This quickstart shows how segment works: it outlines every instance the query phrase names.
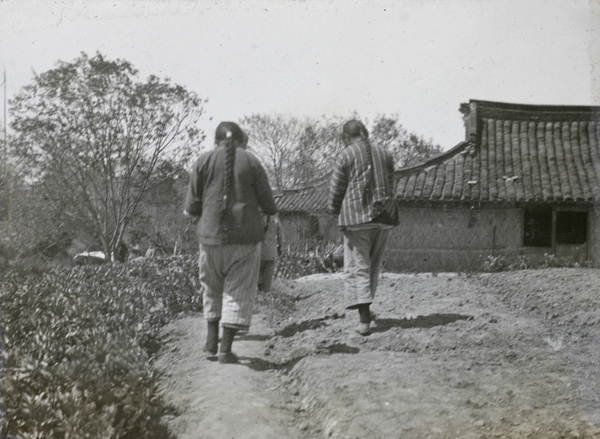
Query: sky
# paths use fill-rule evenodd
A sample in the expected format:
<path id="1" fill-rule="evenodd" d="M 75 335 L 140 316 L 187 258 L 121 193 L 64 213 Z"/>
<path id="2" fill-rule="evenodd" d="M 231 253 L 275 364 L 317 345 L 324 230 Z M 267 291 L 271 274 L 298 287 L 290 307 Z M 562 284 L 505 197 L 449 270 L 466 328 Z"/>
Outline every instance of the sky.
<path id="1" fill-rule="evenodd" d="M 380 114 L 396 114 L 405 128 L 448 149 L 465 139 L 459 105 L 472 99 L 528 104 L 561 105 L 600 105 L 600 0 L 415 0 L 393 1 L 365 0 L 250 0 L 210 1 L 196 0 L 94 1 L 72 0 L 66 1 L 0 0 L 0 66 L 6 73 L 6 94 L 8 99 L 33 80 L 34 75 L 53 68 L 58 60 L 71 61 L 84 51 L 92 57 L 98 50 L 108 59 L 122 58 L 132 63 L 143 79 L 152 74 L 168 78 L 208 99 L 201 125 L 210 138 L 220 120 L 236 120 L 255 113 L 281 114 L 298 117 L 349 116 L 355 111 L 366 120 Z"/>

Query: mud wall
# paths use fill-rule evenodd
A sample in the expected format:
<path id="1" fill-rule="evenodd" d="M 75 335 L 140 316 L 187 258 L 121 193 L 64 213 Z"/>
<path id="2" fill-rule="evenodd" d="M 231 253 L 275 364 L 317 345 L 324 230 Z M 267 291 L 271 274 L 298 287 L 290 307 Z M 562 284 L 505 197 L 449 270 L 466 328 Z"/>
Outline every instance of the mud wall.
<path id="1" fill-rule="evenodd" d="M 281 228 L 284 245 L 288 246 L 301 248 L 305 246 L 312 248 L 316 242 L 324 242 L 333 241 L 341 243 L 342 237 L 337 224 L 337 217 L 332 215 L 320 215 L 301 212 L 281 212 L 279 215 L 281 222 Z"/>
<path id="2" fill-rule="evenodd" d="M 523 256 L 531 264 L 543 264 L 548 254 L 555 254 L 560 257 L 563 252 L 553 248 L 523 247 L 523 208 L 459 207 L 449 205 L 441 207 L 404 207 L 399 209 L 400 225 L 393 230 L 388 245 L 384 269 L 388 271 L 405 272 L 480 271 L 488 256 L 504 256 L 511 261 Z M 279 215 L 282 219 L 284 243 L 304 247 L 312 247 L 318 241 L 342 243 L 342 236 L 338 229 L 336 217 L 329 215 L 312 215 L 305 213 L 283 213 Z M 600 206 L 590 209 L 588 239 L 586 245 L 578 246 L 580 255 L 570 257 L 575 260 L 591 260 L 600 263 Z"/>
<path id="3" fill-rule="evenodd" d="M 518 256 L 521 252 L 523 225 L 521 209 L 488 209 L 463 207 L 411 208 L 399 209 L 401 224 L 393 230 L 387 250 L 385 269 L 391 271 L 465 271 L 480 270 L 488 255 Z"/>

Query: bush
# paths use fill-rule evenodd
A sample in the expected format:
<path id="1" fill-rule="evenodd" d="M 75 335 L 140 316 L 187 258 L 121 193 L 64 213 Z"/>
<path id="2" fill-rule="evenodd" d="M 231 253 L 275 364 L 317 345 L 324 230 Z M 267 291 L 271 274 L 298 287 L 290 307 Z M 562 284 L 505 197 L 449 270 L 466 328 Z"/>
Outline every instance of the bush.
<path id="1" fill-rule="evenodd" d="M 532 268 L 531 264 L 527 257 L 521 256 L 511 258 L 501 255 L 497 256 L 493 256 L 489 255 L 485 260 L 483 266 L 483 272 L 496 272 L 507 271 L 522 270 Z"/>
<path id="2" fill-rule="evenodd" d="M 591 268 L 595 265 L 591 261 L 581 262 L 577 261 L 572 258 L 564 257 L 562 258 L 556 257 L 556 255 L 545 253 L 544 256 L 544 262 L 541 268 Z"/>
<path id="3" fill-rule="evenodd" d="M 318 273 L 329 273 L 338 271 L 343 265 L 343 246 L 332 241 L 324 242 L 304 243 L 304 247 L 298 246 L 294 249 L 289 248 L 278 257 L 275 267 L 275 277 L 287 279 L 292 279 Z"/>
<path id="4" fill-rule="evenodd" d="M 170 437 L 160 418 L 171 410 L 162 403 L 157 387 L 159 374 L 152 366 L 151 359 L 160 347 L 159 332 L 162 326 L 181 313 L 201 311 L 201 297 L 198 292 L 196 259 L 191 257 L 170 257 L 134 264 L 120 265 L 86 266 L 52 270 L 46 273 L 33 272 L 9 274 L 4 280 L 0 298 L 2 309 L 2 334 L 5 348 L 3 370 L 4 432 L 24 439 L 43 438 L 166 438 Z"/>
<path id="5" fill-rule="evenodd" d="M 496 272 L 521 270 L 533 268 L 591 268 L 595 265 L 590 261 L 582 263 L 570 258 L 562 258 L 556 257 L 556 255 L 545 253 L 543 263 L 532 264 L 527 257 L 523 256 L 515 257 L 510 258 L 506 256 L 488 256 L 484 262 L 483 267 L 483 272 Z"/>

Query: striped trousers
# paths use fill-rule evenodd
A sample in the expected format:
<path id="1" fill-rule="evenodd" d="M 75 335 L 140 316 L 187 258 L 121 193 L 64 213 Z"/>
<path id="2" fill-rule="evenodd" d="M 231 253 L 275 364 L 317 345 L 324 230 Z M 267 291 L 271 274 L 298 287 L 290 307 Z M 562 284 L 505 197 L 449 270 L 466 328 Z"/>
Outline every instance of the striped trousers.
<path id="1" fill-rule="evenodd" d="M 347 229 L 343 232 L 344 236 L 344 274 L 345 300 L 347 308 L 355 308 L 359 305 L 371 304 L 375 296 L 382 261 L 391 228 L 384 228 L 375 227 L 362 229 Z"/>
<path id="2" fill-rule="evenodd" d="M 261 253 L 261 243 L 253 244 L 228 245 L 222 246 L 200 245 L 199 258 L 199 266 L 200 284 L 203 295 L 204 316 L 207 322 L 221 320 L 221 325 L 238 329 L 248 330 L 251 323 L 258 279 Z"/>

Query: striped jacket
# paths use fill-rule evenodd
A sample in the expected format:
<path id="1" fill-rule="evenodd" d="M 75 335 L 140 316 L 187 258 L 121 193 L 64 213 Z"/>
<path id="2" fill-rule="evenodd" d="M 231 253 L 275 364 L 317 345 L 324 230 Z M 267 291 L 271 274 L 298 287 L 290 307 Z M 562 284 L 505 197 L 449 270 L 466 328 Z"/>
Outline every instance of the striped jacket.
<path id="1" fill-rule="evenodd" d="M 330 184 L 328 206 L 330 213 L 338 215 L 338 225 L 343 228 L 349 226 L 370 223 L 374 219 L 373 208 L 373 202 L 393 195 L 393 184 L 394 164 L 392 156 L 382 147 L 378 145 L 371 145 L 372 156 L 374 171 L 372 175 L 365 143 L 360 138 L 340 153 L 336 161 Z"/>

